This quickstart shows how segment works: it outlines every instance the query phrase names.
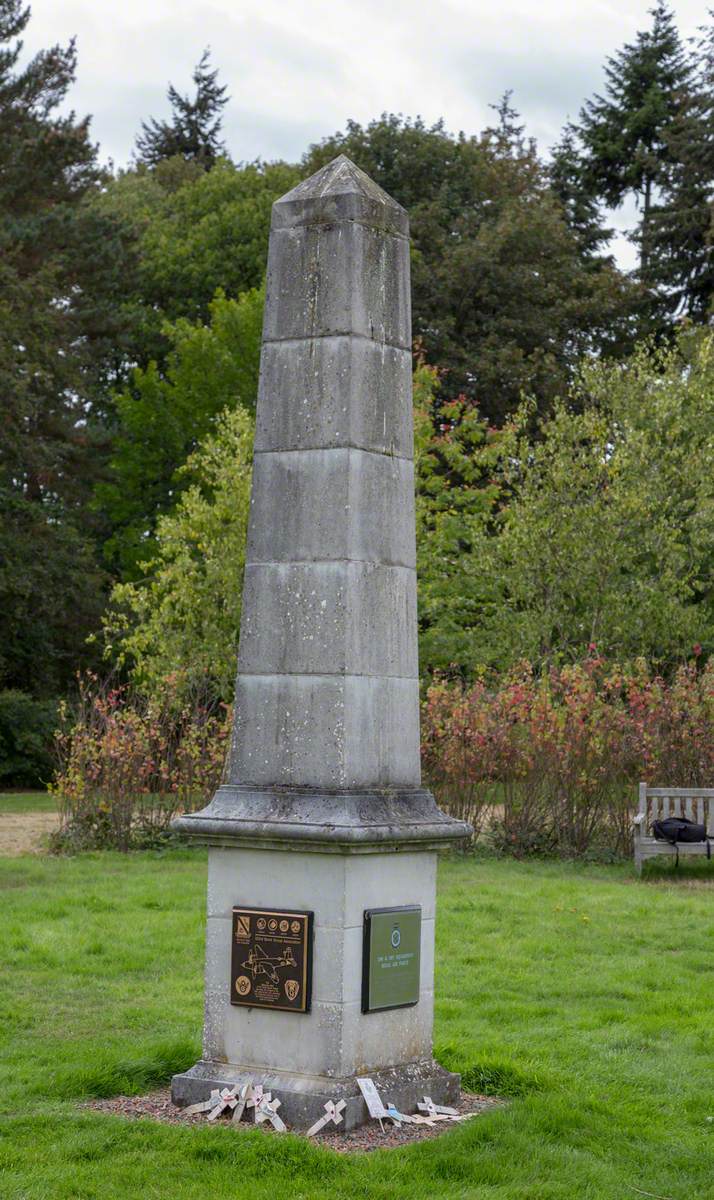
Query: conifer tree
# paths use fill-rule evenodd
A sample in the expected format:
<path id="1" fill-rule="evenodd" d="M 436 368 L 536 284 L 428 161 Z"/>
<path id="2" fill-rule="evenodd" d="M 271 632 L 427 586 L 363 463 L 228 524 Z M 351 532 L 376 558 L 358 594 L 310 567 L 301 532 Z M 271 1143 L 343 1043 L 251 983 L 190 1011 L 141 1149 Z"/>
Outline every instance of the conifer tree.
<path id="1" fill-rule="evenodd" d="M 89 120 L 56 112 L 75 77 L 75 43 L 43 50 L 21 67 L 22 35 L 31 13 L 19 0 L 0 0 L 0 430 L 0 685 L 47 693 L 64 686 L 81 662 L 87 633 L 98 620 L 102 592 L 94 545 L 87 536 L 87 503 L 101 456 L 97 451 L 104 433 L 94 414 L 113 349 L 121 343 L 118 277 L 127 262 L 118 225 L 85 202 L 103 178 L 89 134 Z"/>
<path id="2" fill-rule="evenodd" d="M 601 261 L 601 252 L 612 236 L 613 231 L 602 224 L 599 200 L 587 186 L 585 181 L 586 165 L 578 138 L 578 129 L 569 122 L 564 129 L 559 142 L 552 148 L 549 175 L 552 189 L 560 202 L 566 222 L 577 239 L 584 260 Z"/>
<path id="3" fill-rule="evenodd" d="M 581 113 L 580 133 L 585 151 L 585 183 L 590 192 L 617 207 L 629 193 L 636 195 L 641 214 L 639 228 L 634 237 L 639 247 L 640 273 L 644 282 L 650 282 L 651 216 L 671 158 L 670 131 L 680 115 L 689 95 L 692 68 L 666 0 L 658 0 L 652 10 L 652 28 L 638 33 L 634 43 L 626 45 L 607 62 L 605 94 L 587 102 Z"/>
<path id="4" fill-rule="evenodd" d="M 705 322 L 711 312 L 714 295 L 714 22 L 703 30 L 694 51 L 694 83 L 668 133 L 669 164 L 662 186 L 662 199 L 652 212 L 651 271 L 667 287 L 671 311 L 697 322 Z"/>
<path id="5" fill-rule="evenodd" d="M 196 163 L 208 170 L 220 155 L 225 155 L 224 145 L 220 138 L 222 123 L 222 111 L 228 100 L 225 87 L 217 84 L 218 70 L 210 70 L 210 51 L 206 47 L 192 75 L 196 90 L 195 98 L 180 94 L 170 83 L 167 94 L 172 111 L 171 119 L 167 121 L 150 120 L 142 123 L 142 131 L 136 139 L 137 160 L 153 168 L 160 162 L 176 156 Z"/>

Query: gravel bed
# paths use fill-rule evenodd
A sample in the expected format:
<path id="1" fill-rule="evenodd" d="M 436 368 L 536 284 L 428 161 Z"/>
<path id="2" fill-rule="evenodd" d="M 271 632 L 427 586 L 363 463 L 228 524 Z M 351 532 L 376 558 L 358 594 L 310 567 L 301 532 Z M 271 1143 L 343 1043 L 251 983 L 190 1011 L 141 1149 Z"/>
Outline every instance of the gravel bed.
<path id="1" fill-rule="evenodd" d="M 441 1121 L 433 1126 L 409 1124 L 393 1127 L 390 1121 L 385 1122 L 383 1133 L 377 1121 L 370 1121 L 366 1126 L 344 1133 L 337 1127 L 327 1127 L 310 1140 L 340 1152 L 370 1151 L 378 1149 L 391 1148 L 442 1135 L 459 1126 L 461 1122 Z M 85 1102 L 80 1107 L 132 1119 L 147 1118 L 175 1125 L 198 1125 L 207 1123 L 206 1114 L 184 1115 L 183 1111 L 172 1103 L 169 1089 L 163 1089 L 140 1097 L 128 1097 L 122 1096 Z M 504 1103 L 499 1099 L 463 1092 L 459 1104 L 455 1106 L 461 1114 L 480 1114 Z M 225 1114 L 211 1124 L 228 1126 L 232 1132 L 238 1133 L 254 1128 L 252 1119 L 244 1120 L 237 1126 L 232 1123 L 229 1116 Z M 273 1134 L 267 1123 L 258 1127 L 262 1132 Z"/>

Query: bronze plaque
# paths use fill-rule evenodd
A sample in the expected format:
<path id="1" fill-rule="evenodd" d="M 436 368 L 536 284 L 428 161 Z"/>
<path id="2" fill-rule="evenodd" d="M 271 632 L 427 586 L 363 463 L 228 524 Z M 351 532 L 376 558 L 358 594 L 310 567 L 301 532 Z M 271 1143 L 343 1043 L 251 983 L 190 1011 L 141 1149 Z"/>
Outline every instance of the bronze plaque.
<path id="1" fill-rule="evenodd" d="M 310 1012 L 312 964 L 312 912 L 233 907 L 231 979 L 231 1004 L 302 1013 Z"/>

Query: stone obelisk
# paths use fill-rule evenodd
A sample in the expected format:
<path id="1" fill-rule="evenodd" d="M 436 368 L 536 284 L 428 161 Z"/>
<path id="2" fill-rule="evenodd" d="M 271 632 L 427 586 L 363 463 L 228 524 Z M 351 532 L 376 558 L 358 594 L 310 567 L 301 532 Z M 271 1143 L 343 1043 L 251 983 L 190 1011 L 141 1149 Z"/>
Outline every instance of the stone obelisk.
<path id="1" fill-rule="evenodd" d="M 203 1059 L 173 1082 L 173 1098 L 180 1105 L 207 1098 L 211 1088 L 254 1080 L 280 1097 L 283 1119 L 298 1129 L 323 1116 L 325 1101 L 345 1099 L 345 1129 L 368 1115 L 354 1078 L 370 1075 L 384 1098 L 410 1111 L 426 1092 L 437 1102 L 455 1098 L 460 1080 L 434 1063 L 431 1049 L 436 850 L 468 835 L 469 827 L 442 814 L 420 780 L 408 218 L 407 212 L 343 155 L 278 200 L 273 206 L 233 735 L 226 782 L 205 810 L 178 819 L 175 827 L 210 845 Z"/>

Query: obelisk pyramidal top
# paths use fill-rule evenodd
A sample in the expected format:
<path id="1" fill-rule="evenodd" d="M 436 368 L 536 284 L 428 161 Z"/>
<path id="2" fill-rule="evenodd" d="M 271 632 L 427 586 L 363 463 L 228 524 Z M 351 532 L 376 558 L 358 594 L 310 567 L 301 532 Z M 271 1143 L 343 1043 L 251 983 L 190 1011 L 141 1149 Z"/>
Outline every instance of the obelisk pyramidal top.
<path id="1" fill-rule="evenodd" d="M 266 833 L 280 821 L 286 834 L 339 837 L 338 829 L 362 842 L 394 835 L 413 838 L 458 836 L 455 824 L 439 813 L 430 795 L 420 789 L 420 775 L 408 217 L 404 209 L 343 154 L 274 203 L 270 237 L 250 519 L 247 547 L 233 735 L 226 785 L 203 817 L 233 822 L 233 833 Z M 344 799 L 342 817 L 335 806 L 335 793 Z"/>

